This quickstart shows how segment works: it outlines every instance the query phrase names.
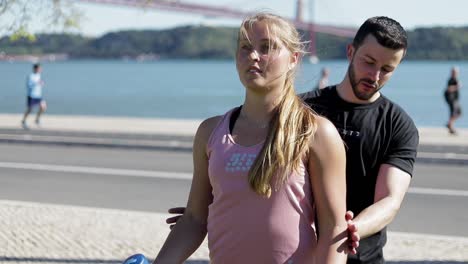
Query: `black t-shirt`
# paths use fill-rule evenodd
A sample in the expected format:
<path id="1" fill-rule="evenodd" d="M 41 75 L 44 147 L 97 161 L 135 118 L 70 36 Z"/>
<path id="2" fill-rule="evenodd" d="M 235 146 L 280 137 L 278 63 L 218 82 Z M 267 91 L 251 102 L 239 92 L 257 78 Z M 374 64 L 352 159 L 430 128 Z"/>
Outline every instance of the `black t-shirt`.
<path id="1" fill-rule="evenodd" d="M 457 79 L 453 77 L 450 77 L 448 81 L 448 86 L 453 85 L 457 85 L 458 83 Z"/>
<path id="2" fill-rule="evenodd" d="M 336 90 L 336 85 L 319 90 L 315 90 L 299 96 L 319 114 L 329 119 L 337 128 L 345 144 L 347 159 L 346 173 L 347 177 L 347 209 L 352 211 L 357 215 L 364 209 L 373 204 L 376 181 L 380 166 L 384 164 L 390 164 L 412 175 L 419 139 L 417 128 L 412 120 L 403 109 L 382 95 L 375 102 L 368 104 L 355 104 L 344 101 L 339 96 Z M 386 243 L 386 231 L 385 229 L 374 235 L 361 240 L 357 256 L 349 256 L 364 261 L 374 258 L 376 254 L 381 254 L 381 250 Z"/>
<path id="3" fill-rule="evenodd" d="M 448 91 L 448 89 L 447 89 L 444 94 L 446 102 L 449 103 L 453 103 L 457 100 L 459 99 L 459 94 L 458 90 L 454 91 Z M 450 77 L 447 84 L 448 87 L 454 85 L 458 85 L 458 81 L 456 78 Z"/>

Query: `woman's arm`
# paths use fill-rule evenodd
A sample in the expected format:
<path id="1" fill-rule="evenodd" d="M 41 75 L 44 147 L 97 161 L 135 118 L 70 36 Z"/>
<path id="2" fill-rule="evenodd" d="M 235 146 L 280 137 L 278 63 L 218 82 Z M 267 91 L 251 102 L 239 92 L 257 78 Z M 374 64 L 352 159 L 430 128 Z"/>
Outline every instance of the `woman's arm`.
<path id="1" fill-rule="evenodd" d="M 313 194 L 317 210 L 318 226 L 319 235 L 318 244 L 315 253 L 316 259 L 316 263 L 346 263 L 347 233 L 347 224 L 345 219 L 346 207 L 346 157 L 343 142 L 334 125 L 325 118 L 319 117 L 317 131 L 311 143 L 311 147 L 309 152 L 308 167 L 310 175 Z"/>
<path id="2" fill-rule="evenodd" d="M 212 192 L 208 174 L 208 160 L 206 148 L 208 140 L 220 117 L 215 117 L 206 120 L 200 125 L 195 136 L 193 147 L 193 159 L 194 169 L 192 183 L 186 210 L 182 217 L 178 220 L 177 224 L 171 231 L 153 264 L 172 263 L 183 263 L 200 245 L 203 241 L 207 233 L 207 225 L 208 207 L 212 200 Z"/>

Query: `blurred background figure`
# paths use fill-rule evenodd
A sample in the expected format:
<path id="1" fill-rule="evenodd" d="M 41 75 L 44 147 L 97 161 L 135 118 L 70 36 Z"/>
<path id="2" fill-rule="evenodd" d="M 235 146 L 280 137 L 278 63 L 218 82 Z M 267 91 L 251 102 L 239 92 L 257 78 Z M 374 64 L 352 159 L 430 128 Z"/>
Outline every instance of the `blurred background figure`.
<path id="1" fill-rule="evenodd" d="M 329 72 L 330 72 L 328 68 L 324 67 L 321 72 L 321 77 L 317 85 L 316 89 L 322 89 L 328 86 L 329 80 L 328 81 L 329 76 Z"/>
<path id="2" fill-rule="evenodd" d="M 25 130 L 29 128 L 26 121 L 28 116 L 36 105 L 39 107 L 36 117 L 35 121 L 36 125 L 40 126 L 40 119 L 41 115 L 46 109 L 46 101 L 42 97 L 42 88 L 44 85 L 41 75 L 42 68 L 40 64 L 38 63 L 33 65 L 33 71 L 27 78 L 26 86 L 27 88 L 27 106 L 22 121 L 22 125 Z"/>
<path id="3" fill-rule="evenodd" d="M 459 71 L 458 67 L 452 67 L 450 77 L 448 81 L 446 91 L 445 89 L 444 96 L 446 101 L 449 107 L 449 118 L 448 122 L 446 126 L 451 134 L 456 134 L 454 127 L 454 123 L 456 119 L 458 119 L 461 115 L 461 108 L 459 100 L 459 90 L 461 85 L 458 79 L 458 75 Z"/>

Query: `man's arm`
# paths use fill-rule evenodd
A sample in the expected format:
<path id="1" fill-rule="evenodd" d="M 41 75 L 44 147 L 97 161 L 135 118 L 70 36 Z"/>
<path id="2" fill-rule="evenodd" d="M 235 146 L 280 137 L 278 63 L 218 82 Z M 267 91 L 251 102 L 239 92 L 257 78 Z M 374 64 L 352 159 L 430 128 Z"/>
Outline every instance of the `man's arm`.
<path id="1" fill-rule="evenodd" d="M 377 179 L 374 200 L 374 204 L 368 207 L 355 217 L 353 221 L 361 239 L 367 237 L 376 233 L 392 222 L 399 210 L 410 183 L 411 177 L 408 173 L 394 166 L 387 164 L 382 164 L 379 170 L 379 173 Z"/>

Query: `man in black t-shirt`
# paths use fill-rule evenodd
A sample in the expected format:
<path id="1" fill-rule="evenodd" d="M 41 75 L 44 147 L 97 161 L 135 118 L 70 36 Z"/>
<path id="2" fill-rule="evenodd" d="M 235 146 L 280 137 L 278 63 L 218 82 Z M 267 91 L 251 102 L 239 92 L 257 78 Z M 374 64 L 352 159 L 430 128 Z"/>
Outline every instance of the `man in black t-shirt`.
<path id="1" fill-rule="evenodd" d="M 357 254 L 348 256 L 348 263 L 366 263 L 371 264 L 384 263 L 383 248 L 386 242 L 386 227 L 396 216 L 410 183 L 419 140 L 418 132 L 414 123 L 404 110 L 381 94 L 380 90 L 389 79 L 405 55 L 407 46 L 407 34 L 398 22 L 386 17 L 374 17 L 367 20 L 359 29 L 352 43 L 347 48 L 347 55 L 349 62 L 348 70 L 342 82 L 337 85 L 300 95 L 318 114 L 325 116 L 335 124 L 345 142 L 347 153 L 347 208 L 355 214 L 355 218 L 349 222 L 349 228 L 355 230 L 360 238 Z"/>
<path id="2" fill-rule="evenodd" d="M 458 119 L 461 115 L 461 107 L 459 101 L 459 92 L 460 84 L 458 80 L 458 68 L 454 66 L 451 70 L 451 75 L 448 81 L 446 89 L 444 93 L 444 97 L 449 107 L 449 118 L 448 122 L 446 126 L 451 134 L 456 134 L 454 127 L 454 123 L 456 119 Z"/>
<path id="3" fill-rule="evenodd" d="M 399 107 L 381 94 L 380 90 L 389 79 L 405 55 L 407 47 L 407 36 L 405 31 L 397 21 L 386 17 L 374 17 L 368 19 L 359 29 L 352 43 L 347 46 L 348 70 L 342 82 L 337 85 L 300 95 L 307 104 L 334 123 L 346 144 L 347 158 L 347 197 L 348 217 L 349 243 L 353 251 L 357 247 L 357 254 L 349 254 L 348 263 L 384 264 L 383 249 L 386 242 L 386 226 L 393 220 L 399 209 L 410 183 L 419 140 L 418 131 L 410 117 Z M 172 208 L 168 211 L 175 214 L 183 213 L 183 208 Z M 179 217 L 167 218 L 167 223 L 173 224 Z"/>

